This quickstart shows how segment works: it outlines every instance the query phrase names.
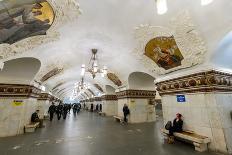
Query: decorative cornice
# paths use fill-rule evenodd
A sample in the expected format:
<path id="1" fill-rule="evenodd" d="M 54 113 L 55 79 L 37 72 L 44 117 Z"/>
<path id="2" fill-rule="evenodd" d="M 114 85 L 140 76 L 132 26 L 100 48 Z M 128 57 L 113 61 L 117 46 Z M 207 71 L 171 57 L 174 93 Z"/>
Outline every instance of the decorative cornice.
<path id="1" fill-rule="evenodd" d="M 157 92 L 158 90 L 160 95 L 172 94 L 185 93 L 206 92 L 231 92 L 232 90 L 232 74 L 220 72 L 220 71 L 211 70 L 211 71 L 202 72 L 193 74 L 190 75 L 177 78 L 156 83 L 157 87 Z"/>
<path id="2" fill-rule="evenodd" d="M 48 101 L 56 100 L 56 98 L 51 95 L 47 93 L 41 93 L 38 98 L 38 100 L 50 100 Z"/>
<path id="3" fill-rule="evenodd" d="M 117 92 L 116 94 L 118 99 L 127 98 L 155 98 L 156 92 L 157 91 L 142 90 L 125 90 L 123 91 Z"/>
<path id="4" fill-rule="evenodd" d="M 9 98 L 14 97 L 32 98 L 38 98 L 41 92 L 41 90 L 40 89 L 30 85 L 13 84 L 0 84 L 0 97 L 4 97 L 8 98 L 9 96 Z"/>
<path id="5" fill-rule="evenodd" d="M 102 100 L 109 101 L 117 101 L 118 99 L 117 100 L 117 95 L 104 95 L 100 98 L 102 98 Z"/>
<path id="6" fill-rule="evenodd" d="M 93 97 L 94 101 L 102 101 L 102 98 L 100 97 L 94 97 L 94 99 Z"/>

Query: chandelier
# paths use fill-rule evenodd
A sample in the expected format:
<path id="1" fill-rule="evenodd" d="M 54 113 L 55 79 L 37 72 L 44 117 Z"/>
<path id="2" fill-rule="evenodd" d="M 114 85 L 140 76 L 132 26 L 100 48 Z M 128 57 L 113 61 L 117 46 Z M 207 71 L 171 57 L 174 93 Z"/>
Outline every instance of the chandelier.
<path id="1" fill-rule="evenodd" d="M 88 84 L 84 82 L 84 77 L 81 77 L 81 81 L 75 84 L 75 87 L 76 93 L 79 92 L 83 91 L 89 88 L 89 85 Z"/>
<path id="2" fill-rule="evenodd" d="M 81 70 L 81 74 L 82 78 L 85 74 L 85 72 L 87 72 L 91 73 L 91 74 L 94 80 L 94 77 L 95 79 L 97 73 L 100 73 L 103 78 L 107 73 L 107 67 L 105 66 L 101 69 L 100 70 L 98 66 L 97 51 L 99 50 L 95 49 L 92 49 L 92 54 L 91 58 L 89 62 L 89 67 L 88 65 L 87 70 L 84 64 L 82 65 Z"/>

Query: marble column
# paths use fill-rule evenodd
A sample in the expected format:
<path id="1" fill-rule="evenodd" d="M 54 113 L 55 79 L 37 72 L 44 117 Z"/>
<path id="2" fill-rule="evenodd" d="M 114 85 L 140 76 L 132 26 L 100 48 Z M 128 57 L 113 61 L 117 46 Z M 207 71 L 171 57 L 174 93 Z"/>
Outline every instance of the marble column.
<path id="1" fill-rule="evenodd" d="M 106 115 L 107 116 L 113 116 L 118 114 L 118 103 L 117 96 L 115 95 L 103 95 L 102 98 L 102 103 L 103 107 L 102 108 L 102 113 L 103 111 Z"/>
<path id="2" fill-rule="evenodd" d="M 232 112 L 232 74 L 229 74 L 217 71 L 208 71 L 206 72 L 202 72 L 165 81 L 157 82 L 157 89 L 162 97 L 164 123 L 174 118 L 176 113 L 180 113 L 183 115 L 184 123 L 184 129 L 194 131 L 195 133 L 209 137 L 211 139 L 211 143 L 209 145 L 209 149 L 213 151 L 225 153 L 232 153 L 232 121 L 230 115 L 231 110 Z M 185 102 L 180 102 L 178 94 L 185 98 Z"/>
<path id="3" fill-rule="evenodd" d="M 38 98 L 37 101 L 37 105 L 38 107 L 36 108 L 40 110 L 39 116 L 41 117 L 39 118 L 42 118 L 44 117 L 44 115 L 48 115 L 48 111 L 49 107 L 54 99 L 55 99 L 54 97 L 47 93 L 41 93 Z"/>
<path id="4" fill-rule="evenodd" d="M 116 93 L 118 100 L 118 116 L 124 117 L 123 116 L 123 111 L 122 111 L 124 104 L 127 104 L 130 110 L 130 113 L 128 121 L 131 123 L 132 123 L 152 122 L 156 120 L 156 116 L 154 106 L 151 102 L 151 100 L 155 99 L 155 95 L 156 93 L 155 91 L 143 90 L 122 90 L 124 91 L 116 92 Z"/>
<path id="5" fill-rule="evenodd" d="M 0 86 L 0 137 L 14 136 L 20 134 L 24 133 L 24 126 L 29 123 L 30 123 L 31 114 L 36 111 L 37 105 L 37 98 L 38 98 L 41 91 L 41 90 L 33 86 L 27 85 L 2 84 Z"/>

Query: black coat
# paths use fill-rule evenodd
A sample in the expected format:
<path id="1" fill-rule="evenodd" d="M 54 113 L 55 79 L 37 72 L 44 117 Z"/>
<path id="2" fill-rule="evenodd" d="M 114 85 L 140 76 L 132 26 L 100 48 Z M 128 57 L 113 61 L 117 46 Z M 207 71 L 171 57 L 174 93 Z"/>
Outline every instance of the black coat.
<path id="1" fill-rule="evenodd" d="M 175 132 L 182 132 L 183 131 L 182 126 L 183 128 L 183 120 L 179 119 L 177 122 L 177 119 L 174 119 L 173 122 L 173 128 Z"/>
<path id="2" fill-rule="evenodd" d="M 131 114 L 130 113 L 128 106 L 124 106 L 123 109 L 124 116 L 125 115 Z"/>
<path id="3" fill-rule="evenodd" d="M 55 113 L 56 111 L 56 106 L 55 105 L 51 105 L 49 108 L 48 113 Z"/>
<path id="4" fill-rule="evenodd" d="M 31 122 L 37 122 L 35 121 L 39 119 L 39 118 L 37 113 L 35 111 L 31 116 Z"/>

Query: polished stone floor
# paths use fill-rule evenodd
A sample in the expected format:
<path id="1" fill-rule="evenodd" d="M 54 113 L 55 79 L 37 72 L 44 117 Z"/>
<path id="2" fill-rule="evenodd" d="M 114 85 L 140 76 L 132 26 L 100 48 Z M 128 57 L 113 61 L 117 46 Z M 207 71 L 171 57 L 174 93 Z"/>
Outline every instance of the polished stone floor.
<path id="1" fill-rule="evenodd" d="M 161 121 L 154 123 L 136 124 L 124 126 L 116 122 L 110 117 L 102 117 L 93 113 L 85 112 L 81 112 L 75 118 L 71 113 L 65 121 L 63 120 L 59 121 L 55 120 L 52 122 L 46 122 L 46 127 L 41 129 L 37 129 L 35 133 L 29 133 L 14 137 L 0 138 L 0 155 L 215 155 L 212 153 L 199 153 L 195 151 L 192 145 L 185 144 L 178 142 L 172 145 L 164 144 L 160 131 L 162 125 Z"/>

